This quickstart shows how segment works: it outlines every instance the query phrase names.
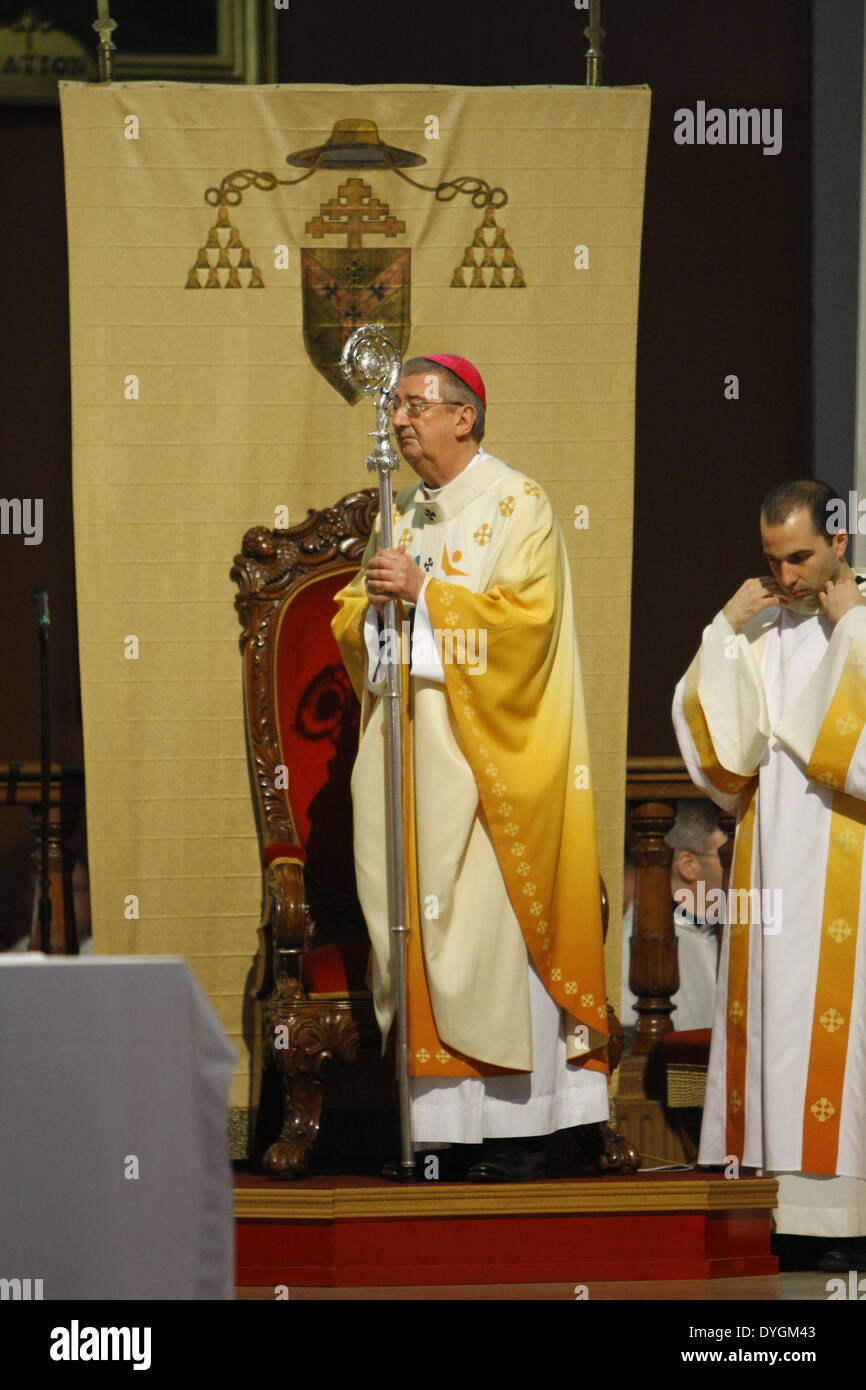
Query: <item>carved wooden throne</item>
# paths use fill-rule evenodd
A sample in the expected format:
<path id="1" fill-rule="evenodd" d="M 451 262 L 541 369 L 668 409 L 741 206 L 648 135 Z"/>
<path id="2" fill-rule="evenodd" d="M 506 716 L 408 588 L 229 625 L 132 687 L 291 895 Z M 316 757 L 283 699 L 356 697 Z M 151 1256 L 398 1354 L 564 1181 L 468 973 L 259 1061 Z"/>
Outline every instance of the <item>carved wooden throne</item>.
<path id="1" fill-rule="evenodd" d="M 361 1041 L 378 1037 L 365 977 L 368 951 L 365 928 L 355 890 L 349 781 L 358 741 L 359 707 L 331 632 L 335 596 L 357 569 L 379 504 L 376 490 L 355 492 L 289 530 L 275 532 L 259 526 L 247 532 L 230 574 L 240 589 L 234 601 L 240 615 L 248 755 L 263 867 L 263 915 L 265 958 L 256 994 L 266 1000 L 263 1016 L 264 1057 L 279 1073 L 283 1102 L 283 1130 L 264 1155 L 264 1171 L 273 1178 L 296 1178 L 306 1171 L 319 1129 L 322 1100 L 321 1066 L 329 1058 L 354 1061 Z"/>
<path id="2" fill-rule="evenodd" d="M 331 1057 L 352 1063 L 362 1042 L 378 1040 L 371 999 L 366 987 L 367 936 L 355 889 L 349 782 L 357 746 L 360 710 L 331 632 L 335 595 L 357 571 L 378 507 L 378 493 L 371 489 L 353 493 L 289 530 L 250 529 L 230 573 L 240 590 L 234 601 L 240 615 L 248 754 L 262 859 L 265 954 L 256 993 L 263 1000 L 264 1061 L 277 1069 L 283 1094 L 282 1133 L 264 1154 L 263 1169 L 272 1178 L 296 1179 L 306 1172 L 319 1130 L 322 1101 L 321 1067 Z M 640 1164 L 635 1149 L 606 1125 L 593 1124 L 573 1131 L 578 1159 L 601 1172 L 630 1172 Z M 619 1063 L 622 1029 L 609 1007 L 611 1071 Z M 602 883 L 603 914 L 606 928 L 608 903 Z"/>

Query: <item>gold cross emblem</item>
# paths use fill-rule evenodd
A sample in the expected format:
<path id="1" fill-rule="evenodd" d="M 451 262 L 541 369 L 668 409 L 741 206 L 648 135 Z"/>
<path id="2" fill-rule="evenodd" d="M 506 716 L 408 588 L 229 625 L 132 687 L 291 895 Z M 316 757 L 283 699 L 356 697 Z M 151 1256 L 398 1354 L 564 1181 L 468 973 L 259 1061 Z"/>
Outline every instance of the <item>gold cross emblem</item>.
<path id="1" fill-rule="evenodd" d="M 812 1104 L 810 1108 L 811 1112 L 820 1123 L 824 1123 L 836 1113 L 836 1109 L 826 1097 L 822 1097 L 817 1101 Z"/>
<path id="2" fill-rule="evenodd" d="M 840 735 L 847 736 L 857 731 L 860 727 L 860 721 L 850 713 L 839 717 L 836 721 L 836 726 Z"/>
<path id="3" fill-rule="evenodd" d="M 833 921 L 827 928 L 828 933 L 835 942 L 839 944 L 852 934 L 852 929 L 848 922 L 843 919 L 839 918 Z"/>
<path id="4" fill-rule="evenodd" d="M 836 1009 L 831 1007 L 821 1015 L 819 1021 L 828 1033 L 833 1033 L 845 1025 L 846 1020 Z"/>

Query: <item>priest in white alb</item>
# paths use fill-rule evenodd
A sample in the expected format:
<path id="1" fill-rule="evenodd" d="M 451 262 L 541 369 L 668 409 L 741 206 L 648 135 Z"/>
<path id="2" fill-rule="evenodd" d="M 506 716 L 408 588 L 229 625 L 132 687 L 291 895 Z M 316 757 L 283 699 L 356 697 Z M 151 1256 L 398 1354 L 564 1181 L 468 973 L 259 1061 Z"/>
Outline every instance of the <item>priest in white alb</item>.
<path id="1" fill-rule="evenodd" d="M 607 1032 L 597 854 L 585 717 L 565 545 L 550 504 L 537 483 L 483 450 L 485 385 L 473 364 L 455 355 L 434 355 L 405 362 L 394 396 L 393 425 L 402 456 L 419 477 L 394 498 L 394 549 L 378 550 L 378 522 L 356 579 L 340 593 L 333 628 L 362 707 L 361 741 L 352 780 L 357 887 L 372 943 L 372 983 L 379 1027 L 386 1038 L 394 1018 L 386 887 L 386 792 L 383 724 L 384 660 L 406 659 L 404 729 L 408 760 L 406 804 L 408 907 L 409 1041 L 413 1132 L 417 1147 L 484 1143 L 467 1176 L 480 1181 L 531 1180 L 544 1174 L 543 1135 L 607 1118 Z M 381 630 L 384 602 L 400 599 L 406 642 Z"/>
<path id="2" fill-rule="evenodd" d="M 700 649 L 676 692 L 673 715 L 680 747 L 694 783 L 737 818 L 699 1160 L 712 1165 L 737 1162 L 779 1177 L 778 1234 L 816 1237 L 815 1255 L 822 1270 L 866 1269 L 866 881 L 862 875 L 866 818 L 866 605 L 855 574 L 845 561 L 848 537 L 843 503 L 829 484 L 809 479 L 780 484 L 764 499 L 759 527 L 768 575 L 746 580 L 705 631 Z"/>

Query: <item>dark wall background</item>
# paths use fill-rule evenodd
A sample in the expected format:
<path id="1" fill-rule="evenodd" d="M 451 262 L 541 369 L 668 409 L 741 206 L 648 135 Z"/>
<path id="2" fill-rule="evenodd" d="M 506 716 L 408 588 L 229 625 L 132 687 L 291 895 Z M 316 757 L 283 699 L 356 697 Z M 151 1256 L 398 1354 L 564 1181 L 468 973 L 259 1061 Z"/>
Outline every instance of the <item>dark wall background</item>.
<path id="1" fill-rule="evenodd" d="M 44 587 L 49 590 L 51 615 L 52 758 L 56 762 L 82 763 L 82 738 L 75 617 L 70 454 L 70 412 L 66 234 L 59 111 L 55 109 L 0 108 L 0 185 L 3 189 L 0 222 L 6 271 L 3 277 L 0 376 L 0 497 L 42 498 L 44 535 L 42 545 L 25 545 L 22 537 L 0 534 L 0 762 L 33 761 L 40 757 L 38 655 L 33 588 Z M 11 945 L 30 928 L 27 904 L 28 855 L 33 845 L 24 809 L 9 807 L 0 813 L 0 949 Z M 83 846 L 83 825 L 77 844 Z"/>
<path id="2" fill-rule="evenodd" d="M 702 627 L 747 574 L 759 571 L 756 516 L 761 496 L 781 475 L 812 471 L 811 256 L 811 7 L 807 0 L 751 0 L 748 11 L 684 0 L 604 0 L 606 83 L 649 83 L 654 93 L 649 154 L 638 354 L 634 601 L 630 753 L 673 753 L 668 707 L 673 683 L 688 661 Z M 45 497 L 45 539 L 41 547 L 25 547 L 20 537 L 0 536 L 3 676 L 0 686 L 0 761 L 38 758 L 38 672 L 32 587 L 42 583 L 52 591 L 54 747 L 57 760 L 82 760 L 76 655 L 71 508 L 68 328 L 62 157 L 58 109 L 5 108 L 0 115 L 0 174 L 3 198 L 3 350 L 0 473 L 1 495 Z M 569 0 L 542 3 L 440 0 L 433 6 L 406 7 L 296 0 L 278 15 L 281 82 L 583 83 L 586 15 Z M 702 100 L 717 106 L 783 107 L 783 150 L 773 158 L 752 147 L 680 147 L 673 141 L 673 112 Z M 21 899 L 26 833 L 22 813 L 9 809 L 0 819 L 0 897 L 5 917 Z M 740 400 L 723 399 L 723 378 L 733 372 L 740 378 Z M 859 130 L 859 107 L 848 116 Z"/>
<path id="3" fill-rule="evenodd" d="M 758 542 L 758 512 L 763 495 L 780 477 L 810 472 L 810 277 L 809 10 L 795 0 L 768 0 L 748 6 L 748 13 L 672 1 L 652 6 L 652 36 L 638 3 L 616 6 L 624 34 L 611 42 L 610 81 L 632 81 L 648 65 L 653 95 L 639 321 L 633 604 L 629 750 L 633 754 L 676 752 L 669 714 L 673 685 L 690 661 L 703 627 L 746 577 L 765 571 Z M 673 113 L 700 100 L 719 107 L 782 107 L 784 147 L 773 157 L 752 146 L 677 146 L 673 139 Z M 739 377 L 740 400 L 725 400 L 722 381 L 730 373 Z"/>
<path id="4" fill-rule="evenodd" d="M 855 485 L 855 416 L 859 287 L 860 189 L 862 122 L 851 117 L 859 113 L 862 105 L 864 8 L 861 0 L 814 0 L 812 35 L 812 205 L 814 210 L 811 255 L 812 277 L 812 343 L 813 459 L 815 475 L 832 481 L 843 494 Z"/>

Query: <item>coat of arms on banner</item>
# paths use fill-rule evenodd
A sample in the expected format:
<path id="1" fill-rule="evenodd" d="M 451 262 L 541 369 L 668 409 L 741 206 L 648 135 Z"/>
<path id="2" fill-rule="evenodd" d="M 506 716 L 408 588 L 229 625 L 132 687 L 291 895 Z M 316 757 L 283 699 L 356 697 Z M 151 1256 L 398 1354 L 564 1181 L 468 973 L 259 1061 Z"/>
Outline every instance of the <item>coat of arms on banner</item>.
<path id="1" fill-rule="evenodd" d="M 431 186 L 418 182 L 403 170 L 427 163 L 422 155 L 385 144 L 374 121 L 353 118 L 337 121 L 327 142 L 286 156 L 289 165 L 306 170 L 298 178 L 282 179 L 268 171 L 237 170 L 205 193 L 206 201 L 219 211 L 186 281 L 188 288 L 266 288 L 262 277 L 229 214 L 251 186 L 263 191 L 303 182 L 318 171 L 345 170 L 350 174 L 305 224 L 305 233 L 315 241 L 342 236 L 345 244 L 301 247 L 301 279 L 304 343 L 313 366 L 352 404 L 361 395 L 344 377 L 339 365 L 343 345 L 355 328 L 373 321 L 384 324 L 404 353 L 410 333 L 411 249 L 369 244 L 369 238 L 393 239 L 406 233 L 406 223 L 357 171 L 387 170 L 445 203 L 464 193 L 483 214 L 448 283 L 450 288 L 523 288 L 526 280 L 495 213 L 508 202 L 506 191 L 479 178 L 463 176 Z"/>
<path id="2" fill-rule="evenodd" d="M 317 216 L 306 223 L 306 232 L 315 238 L 345 235 L 345 246 L 325 246 L 320 250 L 302 249 L 302 280 L 304 340 L 311 360 L 324 377 L 352 403 L 360 394 L 341 372 L 340 358 L 345 341 L 354 329 L 373 320 L 387 327 L 403 355 L 408 341 L 410 325 L 410 249 L 363 245 L 364 236 L 394 237 L 405 232 L 405 222 L 391 215 L 388 205 L 374 197 L 372 187 L 360 178 L 350 177 L 338 190 L 337 197 L 321 204 Z"/>

